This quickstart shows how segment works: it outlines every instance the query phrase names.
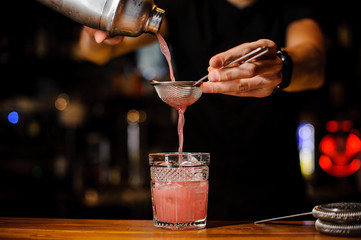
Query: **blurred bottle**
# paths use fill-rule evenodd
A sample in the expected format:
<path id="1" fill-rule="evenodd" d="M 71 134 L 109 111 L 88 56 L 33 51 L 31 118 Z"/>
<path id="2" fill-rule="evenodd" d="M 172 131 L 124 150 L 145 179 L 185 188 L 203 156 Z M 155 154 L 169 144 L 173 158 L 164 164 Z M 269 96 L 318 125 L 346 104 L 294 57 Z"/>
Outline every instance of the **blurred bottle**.
<path id="1" fill-rule="evenodd" d="M 111 36 L 119 35 L 136 37 L 144 33 L 158 33 L 165 11 L 155 6 L 153 0 L 36 0 L 83 25 L 107 32 Z"/>

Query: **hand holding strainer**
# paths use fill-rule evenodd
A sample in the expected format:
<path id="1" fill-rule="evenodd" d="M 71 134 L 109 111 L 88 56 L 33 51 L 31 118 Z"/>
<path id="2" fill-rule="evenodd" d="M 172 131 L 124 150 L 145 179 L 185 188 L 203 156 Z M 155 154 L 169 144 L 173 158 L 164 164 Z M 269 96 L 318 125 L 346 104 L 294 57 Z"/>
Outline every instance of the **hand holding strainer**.
<path id="1" fill-rule="evenodd" d="M 199 86 L 204 80 L 208 78 L 208 74 L 197 81 L 159 81 L 153 80 L 151 83 L 155 88 L 158 95 L 164 102 L 171 106 L 176 108 L 185 107 L 189 106 L 195 102 L 201 97 L 202 93 Z M 251 61 L 263 55 L 269 51 L 268 47 L 263 46 L 256 49 L 248 53 L 224 66 L 221 69 L 231 66 L 236 63 L 243 64 Z"/>
<path id="2" fill-rule="evenodd" d="M 249 62 L 263 55 L 268 52 L 269 48 L 264 46 L 256 49 L 240 57 L 224 66 L 219 69 L 223 69 L 226 68 L 230 66 L 231 66 L 236 63 L 241 63 L 238 65 Z M 206 75 L 192 85 L 196 86 L 200 85 L 204 80 L 208 78 L 208 75 Z"/>

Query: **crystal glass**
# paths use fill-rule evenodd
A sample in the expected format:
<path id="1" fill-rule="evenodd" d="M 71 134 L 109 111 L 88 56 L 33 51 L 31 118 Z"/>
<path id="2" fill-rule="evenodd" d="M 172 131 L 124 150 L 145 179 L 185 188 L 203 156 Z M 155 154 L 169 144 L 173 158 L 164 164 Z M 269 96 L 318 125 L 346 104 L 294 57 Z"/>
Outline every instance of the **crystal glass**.
<path id="1" fill-rule="evenodd" d="M 172 153 L 157 153 L 149 154 L 149 158 L 151 177 L 151 190 L 152 196 L 153 218 L 154 226 L 161 228 L 175 230 L 185 230 L 205 228 L 207 216 L 208 190 L 208 181 L 210 156 L 209 153 L 189 153 L 185 152 L 181 154 L 174 152 Z"/>

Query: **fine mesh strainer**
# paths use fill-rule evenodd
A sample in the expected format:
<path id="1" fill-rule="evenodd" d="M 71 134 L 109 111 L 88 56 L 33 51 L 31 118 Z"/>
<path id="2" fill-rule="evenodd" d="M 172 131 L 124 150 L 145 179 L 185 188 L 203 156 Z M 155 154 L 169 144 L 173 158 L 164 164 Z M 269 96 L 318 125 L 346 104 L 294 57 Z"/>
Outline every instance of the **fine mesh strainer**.
<path id="1" fill-rule="evenodd" d="M 159 81 L 153 80 L 150 84 L 154 86 L 158 95 L 163 101 L 169 105 L 178 109 L 179 108 L 187 107 L 197 101 L 201 96 L 202 92 L 199 86 L 192 86 L 196 81 Z"/>
<path id="2" fill-rule="evenodd" d="M 164 102 L 173 107 L 178 108 L 186 107 L 192 104 L 200 98 L 202 94 L 202 92 L 199 87 L 204 80 L 209 76 L 207 75 L 197 81 L 159 81 L 153 80 L 151 83 L 155 88 L 159 96 Z M 231 67 L 238 63 L 238 65 L 252 61 L 259 57 L 268 52 L 269 48 L 264 46 L 265 47 L 260 47 L 254 50 L 231 62 L 221 68 Z"/>

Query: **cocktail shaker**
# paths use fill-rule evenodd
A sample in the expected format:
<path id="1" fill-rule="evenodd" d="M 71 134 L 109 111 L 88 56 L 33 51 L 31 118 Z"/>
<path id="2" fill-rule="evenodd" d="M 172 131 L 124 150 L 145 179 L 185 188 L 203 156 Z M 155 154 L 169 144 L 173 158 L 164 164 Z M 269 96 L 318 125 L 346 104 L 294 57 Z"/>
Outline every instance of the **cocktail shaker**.
<path id="1" fill-rule="evenodd" d="M 119 35 L 136 37 L 144 33 L 158 33 L 165 11 L 157 7 L 152 0 L 36 0 L 83 25 L 107 32 L 111 36 Z"/>

